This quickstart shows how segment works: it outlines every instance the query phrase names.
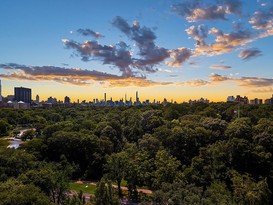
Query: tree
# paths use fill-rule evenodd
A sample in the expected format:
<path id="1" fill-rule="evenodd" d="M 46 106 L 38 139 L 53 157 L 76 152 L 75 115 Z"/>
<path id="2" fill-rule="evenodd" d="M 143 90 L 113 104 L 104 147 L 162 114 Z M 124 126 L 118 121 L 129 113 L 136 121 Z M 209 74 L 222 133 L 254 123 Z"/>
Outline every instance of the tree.
<path id="1" fill-rule="evenodd" d="M 232 183 L 233 192 L 236 204 L 243 205 L 249 204 L 250 205 L 264 205 L 271 204 L 270 202 L 271 192 L 268 186 L 266 178 L 264 178 L 257 182 L 254 181 L 249 175 L 245 174 L 242 175 L 237 172 L 234 170 L 232 173 Z"/>
<path id="2" fill-rule="evenodd" d="M 107 158 L 106 169 L 108 171 L 108 175 L 110 179 L 115 180 L 117 181 L 119 197 L 123 196 L 122 195 L 121 184 L 122 179 L 124 179 L 126 172 L 129 167 L 128 166 L 128 160 L 129 160 L 126 153 L 123 151 L 124 152 L 114 153 L 112 154 Z"/>
<path id="3" fill-rule="evenodd" d="M 175 158 L 170 155 L 164 150 L 161 150 L 157 152 L 155 159 L 155 169 L 154 176 L 153 187 L 157 189 L 160 188 L 160 187 L 163 182 L 168 183 L 172 183 L 176 177 L 177 173 L 178 173 L 178 169 L 180 166 L 181 165 L 179 161 Z"/>
<path id="4" fill-rule="evenodd" d="M 161 142 L 156 138 L 150 134 L 144 134 L 142 138 L 138 140 L 139 148 L 140 149 L 149 153 L 150 156 L 155 157 L 155 156 L 157 152 L 160 148 L 161 146 Z"/>
<path id="5" fill-rule="evenodd" d="M 95 205 L 120 205 L 120 203 L 117 196 L 115 195 L 114 190 L 110 181 L 103 178 L 102 178 L 100 182 L 98 182 L 96 186 L 95 199 Z"/>
<path id="6" fill-rule="evenodd" d="M 65 200 L 64 205 L 87 205 L 90 203 L 87 203 L 84 195 L 83 194 L 82 189 L 79 193 L 75 194 L 70 198 L 69 197 Z"/>
<path id="7" fill-rule="evenodd" d="M 34 169 L 30 170 L 23 174 L 19 176 L 19 180 L 26 184 L 33 184 L 41 189 L 51 200 L 53 202 L 57 204 L 61 204 L 65 201 L 66 195 L 68 188 L 69 177 L 70 177 L 72 170 L 71 166 L 64 159 L 61 163 L 57 164 L 47 163 L 43 163 L 36 169 Z"/>
<path id="8" fill-rule="evenodd" d="M 0 183 L 0 205 L 52 205 L 54 204 L 50 202 L 50 200 L 45 194 L 40 191 L 40 189 L 31 184 L 26 185 L 14 179 L 10 179 L 3 183 Z"/>
<path id="9" fill-rule="evenodd" d="M 233 201 L 231 193 L 228 189 L 225 183 L 224 183 L 217 181 L 211 184 L 204 193 L 204 196 L 202 200 L 202 204 L 207 205 L 215 204 L 228 205 L 235 205 L 234 201 Z"/>
<path id="10" fill-rule="evenodd" d="M 227 137 L 232 138 L 242 138 L 247 140 L 251 140 L 252 138 L 252 130 L 251 123 L 249 118 L 237 118 L 237 119 L 230 123 L 229 124 L 227 128 L 225 133 Z"/>
<path id="11" fill-rule="evenodd" d="M 3 136 L 7 135 L 10 128 L 10 126 L 6 120 L 2 120 L 1 118 L 0 123 L 0 137 Z"/>

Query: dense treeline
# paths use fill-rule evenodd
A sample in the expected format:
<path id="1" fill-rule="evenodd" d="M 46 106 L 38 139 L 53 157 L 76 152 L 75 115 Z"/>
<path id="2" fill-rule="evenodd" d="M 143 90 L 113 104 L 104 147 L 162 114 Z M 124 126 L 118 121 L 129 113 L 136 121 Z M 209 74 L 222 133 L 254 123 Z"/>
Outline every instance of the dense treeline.
<path id="1" fill-rule="evenodd" d="M 78 180 L 101 181 L 98 185 L 94 204 L 119 204 L 114 190 L 109 190 L 110 180 L 118 185 L 118 194 L 121 198 L 123 194 L 120 188 L 122 180 L 126 181 L 128 189 L 128 197 L 146 204 L 243 204 L 273 204 L 273 162 L 272 158 L 273 150 L 273 107 L 269 105 L 241 105 L 230 103 L 217 103 L 205 104 L 201 103 L 192 105 L 186 104 L 169 104 L 165 106 L 113 107 L 80 107 L 43 109 L 39 108 L 24 110 L 0 109 L 0 136 L 13 135 L 19 127 L 32 127 L 36 128 L 35 138 L 21 145 L 18 150 L 8 149 L 2 146 L 0 150 L 0 192 L 1 204 L 28 204 L 29 200 L 33 204 L 84 204 L 81 194 L 73 199 L 66 196 L 69 180 Z M 137 187 L 146 187 L 154 191 L 152 196 L 145 196 L 137 192 Z"/>

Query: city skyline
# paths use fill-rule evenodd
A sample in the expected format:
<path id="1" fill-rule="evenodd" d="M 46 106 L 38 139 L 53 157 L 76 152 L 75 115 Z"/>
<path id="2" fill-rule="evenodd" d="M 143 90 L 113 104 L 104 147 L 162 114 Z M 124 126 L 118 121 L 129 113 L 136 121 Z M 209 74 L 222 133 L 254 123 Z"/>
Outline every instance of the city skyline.
<path id="1" fill-rule="evenodd" d="M 213 101 L 226 101 L 227 96 L 236 95 L 249 96 L 250 99 L 259 98 L 266 99 L 273 94 L 273 56 L 272 49 L 269 45 L 273 44 L 273 3 L 268 0 L 249 1 L 245 0 L 220 0 L 216 1 L 208 0 L 203 1 L 173 0 L 127 1 L 123 0 L 111 1 L 92 1 L 82 0 L 78 2 L 61 0 L 57 2 L 51 0 L 47 2 L 30 0 L 26 2 L 15 0 L 1 2 L 0 22 L 3 28 L 0 37 L 0 79 L 2 83 L 2 96 L 13 93 L 13 87 L 30 87 L 34 95 L 39 94 L 40 99 L 47 99 L 50 95 L 62 100 L 65 96 L 69 96 L 72 102 L 80 100 L 104 99 L 103 92 L 117 100 L 125 96 L 135 96 L 136 90 L 141 94 L 141 98 L 150 100 L 157 99 L 161 101 L 165 98 L 179 103 L 191 99 L 207 98 Z"/>

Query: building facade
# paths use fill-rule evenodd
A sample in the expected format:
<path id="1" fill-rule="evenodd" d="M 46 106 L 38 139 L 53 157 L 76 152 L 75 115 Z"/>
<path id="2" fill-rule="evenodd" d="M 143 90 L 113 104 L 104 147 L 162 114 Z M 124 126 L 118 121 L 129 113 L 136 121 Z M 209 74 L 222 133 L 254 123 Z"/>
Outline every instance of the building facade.
<path id="1" fill-rule="evenodd" d="M 29 88 L 19 87 L 15 87 L 14 90 L 14 98 L 17 102 L 21 101 L 25 103 L 29 103 L 30 105 L 31 101 L 31 89 Z"/>

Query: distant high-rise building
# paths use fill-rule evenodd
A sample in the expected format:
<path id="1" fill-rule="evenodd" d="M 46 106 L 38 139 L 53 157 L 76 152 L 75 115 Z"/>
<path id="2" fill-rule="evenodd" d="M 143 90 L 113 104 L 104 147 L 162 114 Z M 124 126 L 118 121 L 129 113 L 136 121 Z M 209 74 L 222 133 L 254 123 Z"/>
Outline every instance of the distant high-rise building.
<path id="1" fill-rule="evenodd" d="M 15 87 L 14 90 L 14 99 L 19 102 L 20 101 L 22 101 L 26 103 L 31 103 L 31 89 L 29 88 L 19 87 Z"/>
<path id="2" fill-rule="evenodd" d="M 273 104 L 273 94 L 272 97 L 268 99 L 265 100 L 265 104 Z"/>
<path id="3" fill-rule="evenodd" d="M 70 98 L 67 96 L 65 96 L 64 101 L 65 104 L 70 104 Z"/>
<path id="4" fill-rule="evenodd" d="M 254 99 L 249 101 L 249 104 L 258 105 L 258 104 L 262 104 L 263 100 L 261 99 L 256 98 Z"/>
<path id="5" fill-rule="evenodd" d="M 104 102 L 108 101 L 106 99 L 106 93 L 104 93 Z"/>
<path id="6" fill-rule="evenodd" d="M 234 96 L 228 96 L 227 101 L 228 102 L 234 102 L 235 100 Z"/>
<path id="7" fill-rule="evenodd" d="M 40 100 L 39 95 L 36 95 L 36 100 L 34 101 L 38 104 Z"/>
<path id="8" fill-rule="evenodd" d="M 139 100 L 138 95 L 138 91 L 136 91 L 136 102 L 140 101 Z"/>
<path id="9" fill-rule="evenodd" d="M 244 104 L 248 104 L 249 102 L 248 97 L 244 96 L 244 97 L 239 96 L 241 95 L 237 95 L 235 99 L 235 103 L 236 102 Z"/>

